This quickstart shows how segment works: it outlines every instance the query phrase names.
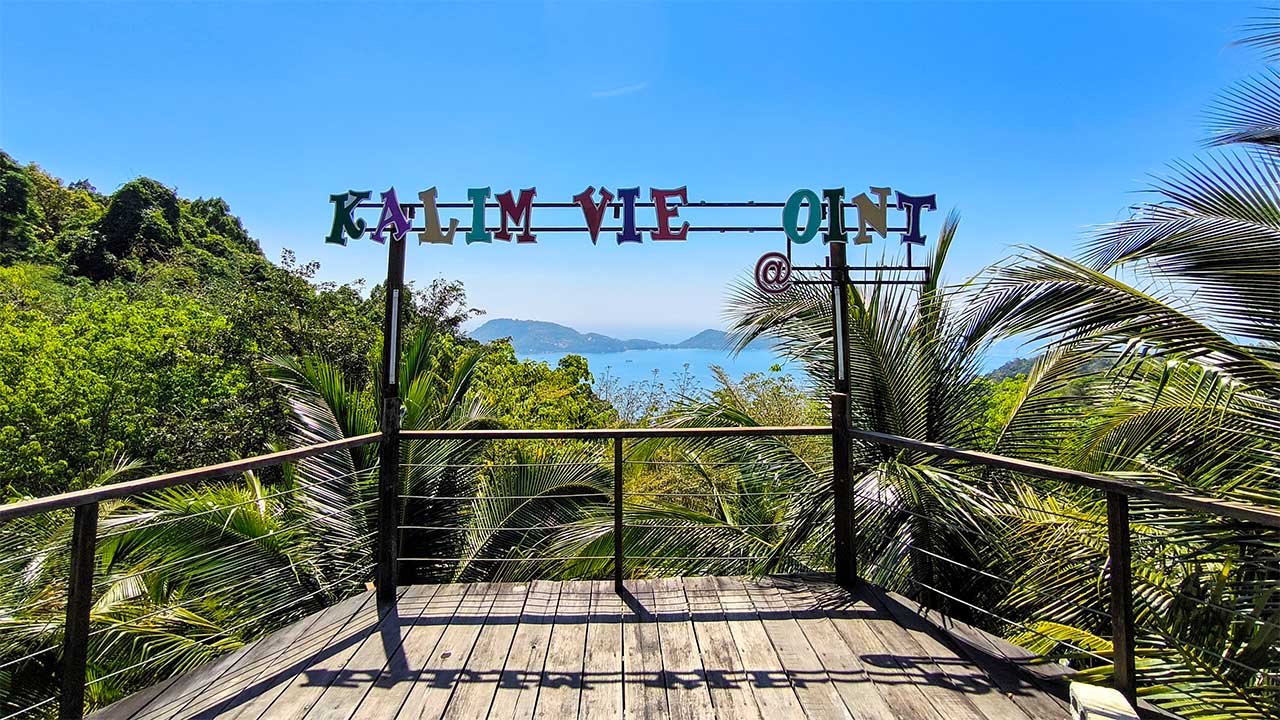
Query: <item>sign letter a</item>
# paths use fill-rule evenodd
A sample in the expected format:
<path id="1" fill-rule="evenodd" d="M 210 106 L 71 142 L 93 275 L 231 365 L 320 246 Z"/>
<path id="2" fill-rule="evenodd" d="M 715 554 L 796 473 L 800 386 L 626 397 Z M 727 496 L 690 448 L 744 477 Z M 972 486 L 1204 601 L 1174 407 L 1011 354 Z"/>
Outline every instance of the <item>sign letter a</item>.
<path id="1" fill-rule="evenodd" d="M 404 214 L 399 202 L 394 188 L 390 188 L 381 194 L 383 205 L 378 223 L 371 239 L 379 243 L 385 243 L 383 235 L 384 230 L 390 228 L 393 240 L 402 240 L 410 228 L 410 223 Z"/>

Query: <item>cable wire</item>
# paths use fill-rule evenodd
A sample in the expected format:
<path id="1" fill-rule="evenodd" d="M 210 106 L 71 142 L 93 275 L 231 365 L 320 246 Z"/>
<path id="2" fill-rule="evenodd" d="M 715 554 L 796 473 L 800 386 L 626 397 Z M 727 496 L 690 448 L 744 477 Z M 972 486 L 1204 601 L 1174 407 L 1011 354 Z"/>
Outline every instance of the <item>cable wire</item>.
<path id="1" fill-rule="evenodd" d="M 93 679 L 84 684 L 88 687 L 113 677 L 188 649 L 188 646 L 181 646 L 158 656 L 153 657 Z M 286 610 L 294 609 L 295 605 L 275 608 L 200 640 L 202 644 L 212 639 L 228 634 L 273 614 Z M 308 597 L 325 592 L 335 587 L 343 580 L 372 570 L 374 566 L 370 565 L 340 578 L 328 586 L 302 596 Z"/>
<path id="2" fill-rule="evenodd" d="M 349 506 L 342 510 L 331 513 L 310 518 L 290 527 L 280 529 L 263 535 L 252 537 L 234 544 L 213 549 L 209 551 L 152 567 L 125 576 L 109 578 L 93 586 L 96 589 L 171 567 L 254 543 L 298 528 L 315 522 L 342 514 L 352 509 L 376 502 L 376 500 L 369 500 Z"/>

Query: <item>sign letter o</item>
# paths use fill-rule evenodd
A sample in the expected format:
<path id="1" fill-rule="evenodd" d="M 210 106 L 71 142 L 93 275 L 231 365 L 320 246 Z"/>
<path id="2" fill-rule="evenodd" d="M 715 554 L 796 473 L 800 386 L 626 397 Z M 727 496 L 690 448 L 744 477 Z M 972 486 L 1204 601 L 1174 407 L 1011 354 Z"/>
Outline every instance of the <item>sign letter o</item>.
<path id="1" fill-rule="evenodd" d="M 784 207 L 782 225 L 788 239 L 796 244 L 806 244 L 815 238 L 819 230 L 822 214 L 822 207 L 820 198 L 815 192 L 805 189 L 801 189 L 794 192 L 788 199 Z M 799 225 L 799 215 L 802 204 L 807 204 L 808 210 L 808 217 L 802 232 Z"/>

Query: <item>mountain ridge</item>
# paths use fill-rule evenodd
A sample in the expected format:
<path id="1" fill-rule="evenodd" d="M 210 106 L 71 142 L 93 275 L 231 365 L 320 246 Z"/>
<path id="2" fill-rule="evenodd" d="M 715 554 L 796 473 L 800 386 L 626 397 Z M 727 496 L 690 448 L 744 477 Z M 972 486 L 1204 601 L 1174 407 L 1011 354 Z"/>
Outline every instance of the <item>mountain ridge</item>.
<path id="1" fill-rule="evenodd" d="M 593 332 L 583 333 L 564 325 L 546 321 L 497 318 L 487 321 L 468 334 L 482 343 L 510 337 L 514 349 L 520 353 L 541 353 L 558 352 L 581 353 L 606 353 L 654 349 L 685 349 L 732 350 L 726 332 L 714 329 L 706 329 L 677 343 L 664 343 L 641 338 L 621 339 Z M 763 348 L 766 344 L 752 342 L 750 348 Z"/>

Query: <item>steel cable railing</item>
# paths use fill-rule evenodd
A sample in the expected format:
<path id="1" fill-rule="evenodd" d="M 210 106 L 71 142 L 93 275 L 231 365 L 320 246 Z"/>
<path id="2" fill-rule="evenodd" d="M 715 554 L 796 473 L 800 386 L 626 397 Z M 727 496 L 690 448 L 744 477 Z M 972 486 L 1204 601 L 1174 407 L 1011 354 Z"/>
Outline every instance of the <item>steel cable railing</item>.
<path id="1" fill-rule="evenodd" d="M 1280 646 L 1264 638 L 1280 627 L 1280 566 L 1273 562 L 1280 543 L 1280 516 L 1265 508 L 1228 503 L 1223 514 L 1213 512 L 1216 500 L 1181 495 L 1146 486 L 1136 489 L 1105 476 L 1087 476 L 1073 483 L 1082 473 L 947 448 L 938 454 L 951 474 L 978 489 L 988 515 L 982 532 L 911 509 L 909 501 L 859 496 L 854 501 L 924 522 L 922 530 L 956 538 L 956 543 L 919 543 L 914 537 L 888 538 L 876 550 L 878 557 L 861 559 L 875 577 L 924 603 L 970 614 L 980 625 L 1023 642 L 1052 657 L 1059 655 L 1093 682 L 1109 679 L 1141 696 L 1166 703 L 1179 694 L 1226 714 L 1276 711 L 1275 674 L 1280 667 Z M 931 451 L 930 444 L 894 437 L 891 447 Z M 976 567 L 970 557 L 989 558 L 993 564 Z M 1060 558 L 1056 567 L 1043 561 L 1047 554 Z M 1198 684 L 1198 695 L 1184 690 Z"/>
<path id="2" fill-rule="evenodd" d="M 0 506 L 0 565 L 13 568 L 27 581 L 5 588 L 0 599 L 1 672 L 10 686 L 35 688 L 27 695 L 11 693 L 0 701 L 0 717 L 81 716 L 86 688 L 94 687 L 94 697 L 108 699 L 141 683 L 159 682 L 172 670 L 166 662 L 181 653 L 213 656 L 227 650 L 226 639 L 248 632 L 252 637 L 271 631 L 278 620 L 315 610 L 315 599 L 359 591 L 371 574 L 371 530 L 342 545 L 318 548 L 313 541 L 331 523 L 353 515 L 358 525 L 368 521 L 363 514 L 377 502 L 376 497 L 330 509 L 304 498 L 356 494 L 353 478 L 368 470 L 305 479 L 285 487 L 265 487 L 248 498 L 200 489 L 206 481 L 223 481 L 241 473 L 369 444 L 377 435 L 345 439 L 219 465 Z M 255 611 L 234 615 L 212 636 L 204 623 L 184 642 L 185 624 L 213 602 L 224 612 L 237 606 Z M 157 654 L 130 652 L 136 644 L 116 642 L 111 633 L 139 637 L 159 631 L 177 646 Z M 182 576 L 183 597 L 154 601 L 145 590 L 160 575 Z M 289 601 L 265 600 L 260 583 L 272 582 L 272 593 L 297 582 L 297 591 L 285 593 Z M 190 504 L 171 494 L 152 502 L 148 493 L 192 486 Z M 130 497 L 137 501 L 113 505 L 99 517 L 99 502 Z M 243 526 L 230 522 L 239 511 L 261 516 Z M 23 549 L 32 541 L 44 545 L 36 550 Z M 248 551 L 261 560 L 244 563 Z M 89 664 L 95 669 L 91 680 L 85 676 Z M 42 515 L 52 520 L 28 521 Z M 100 547 L 110 552 L 99 559 Z"/>
<path id="3" fill-rule="evenodd" d="M 753 469 L 776 480 L 787 470 L 801 464 L 754 458 L 727 459 L 722 457 L 626 459 L 621 452 L 623 442 L 668 437 L 713 445 L 720 438 L 735 438 L 826 435 L 825 427 L 745 428 L 672 428 L 583 431 L 486 431 L 465 435 L 452 431 L 403 432 L 408 441 L 479 439 L 517 443 L 522 440 L 579 442 L 575 448 L 589 457 L 569 462 L 554 454 L 512 463 L 498 454 L 467 463 L 441 456 L 438 462 L 405 461 L 403 471 L 419 476 L 481 479 L 473 493 L 449 492 L 452 486 L 442 481 L 438 491 L 411 490 L 400 495 L 402 520 L 395 528 L 404 551 L 399 557 L 408 575 L 420 579 L 481 579 L 547 572 L 546 562 L 559 564 L 551 570 L 563 577 L 600 577 L 611 570 L 616 583 L 624 577 L 666 572 L 683 561 L 686 568 L 706 562 L 738 563 L 743 571 L 774 559 L 771 553 L 747 554 L 738 549 L 717 555 L 685 549 L 675 561 L 668 555 L 627 549 L 653 546 L 658 536 L 667 541 L 683 532 L 754 534 L 783 530 L 791 524 L 783 518 L 714 518 L 696 521 L 681 514 L 682 509 L 707 503 L 793 503 L 801 494 L 791 488 L 707 488 L 703 471 L 739 473 Z M 581 491 L 582 477 L 538 494 L 493 489 L 505 471 L 514 470 L 525 473 L 566 471 L 596 478 L 595 492 Z M 642 474 L 647 470 L 679 475 L 685 485 L 678 489 L 623 487 L 625 473 Z M 614 464 L 593 449 L 600 440 L 614 445 Z M 497 545 L 471 549 L 465 553 L 448 551 L 466 547 L 467 536 Z M 431 521 L 410 520 L 418 511 L 418 503 L 431 503 Z M 612 556 L 592 551 L 613 539 Z M 530 503 L 542 503 L 546 511 L 531 515 Z M 501 543 L 502 537 L 519 536 L 518 543 Z M 491 566 L 494 572 L 476 571 L 476 566 Z M 575 508 L 562 507 L 575 500 L 581 501 Z M 829 561 L 811 567 L 829 569 Z M 442 575 L 424 575 L 427 568 Z M 555 554 L 539 550 L 554 546 Z M 474 444 L 467 451 L 479 454 Z"/>
<path id="4" fill-rule="evenodd" d="M 396 446 L 406 461 L 342 473 L 182 512 L 132 503 L 132 517 L 97 517 L 99 503 L 378 442 L 380 436 L 363 436 L 217 466 L 0 507 L 0 519 L 74 509 L 70 566 L 65 563 L 66 532 L 36 551 L 17 546 L 0 563 L 37 568 L 59 579 L 53 594 L 9 594 L 15 610 L 35 618 L 27 644 L 0 662 L 0 672 L 58 659 L 64 687 L 55 704 L 84 708 L 68 678 L 83 677 L 88 642 L 119 628 L 167 621 L 166 614 L 200 608 L 227 592 L 252 603 L 252 589 L 236 588 L 233 561 L 200 570 L 203 586 L 165 606 L 128 605 L 135 583 L 288 541 L 292 534 L 320 538 L 333 521 L 336 528 L 375 526 L 352 543 L 297 555 L 303 564 L 332 567 L 304 597 L 352 591 L 376 568 L 379 596 L 395 590 L 395 569 L 424 580 L 580 577 L 653 577 L 672 574 L 829 571 L 852 557 L 866 574 L 923 602 L 961 610 L 983 627 L 1071 659 L 1080 670 L 1112 672 L 1118 686 L 1137 688 L 1134 647 L 1147 653 L 1142 669 L 1152 692 L 1180 692 L 1154 685 L 1175 672 L 1177 651 L 1204 657 L 1235 677 L 1272 678 L 1272 661 L 1236 651 L 1249 634 L 1280 629 L 1280 592 L 1269 600 L 1243 586 L 1239 593 L 1215 594 L 1204 582 L 1228 563 L 1259 583 L 1280 582 L 1279 514 L 1252 506 L 1201 499 L 1105 477 L 872 433 L 849 432 L 857 441 L 933 455 L 962 470 L 948 482 L 975 488 L 972 507 L 953 515 L 930 499 L 941 485 L 918 497 L 900 495 L 876 473 L 843 487 L 830 457 L 791 458 L 776 437 L 836 435 L 827 427 L 778 428 L 748 427 L 518 431 L 403 431 Z M 105 569 L 91 561 L 99 544 L 123 542 L 135 531 L 162 535 L 186 522 L 216 525 L 255 503 L 274 507 L 292 493 L 319 500 L 248 535 L 223 534 L 216 547 Z M 1152 615 L 1166 610 L 1227 626 L 1230 635 L 1220 643 L 1161 631 Z M 1060 555 L 1069 578 L 1091 578 L 1065 593 L 1032 572 L 1036 540 Z M 94 688 L 140 677 L 183 650 L 179 648 L 115 667 L 98 663 Z M 1231 521 L 1209 527 L 1205 539 L 1174 534 L 1196 512 Z M 117 589 L 123 601 L 112 626 L 88 605 Z M 271 607 L 221 628 L 222 638 L 284 611 Z M 24 707 L 0 706 L 0 712 L 42 714 L 56 700 L 32 695 Z M 1072 618 L 1081 634 L 1065 635 L 1044 620 Z M 833 551 L 850 525 L 857 542 L 844 554 Z M 292 568 L 272 567 L 261 577 L 289 577 Z M 1264 531 L 1231 535 L 1241 523 L 1260 525 Z M 535 452 L 515 451 L 525 440 L 542 443 Z M 373 565 L 362 562 L 371 547 L 377 550 Z M 376 474 L 377 496 L 366 494 Z M 66 643 L 53 646 L 60 629 Z M 851 501 L 840 511 L 841 492 Z"/>

